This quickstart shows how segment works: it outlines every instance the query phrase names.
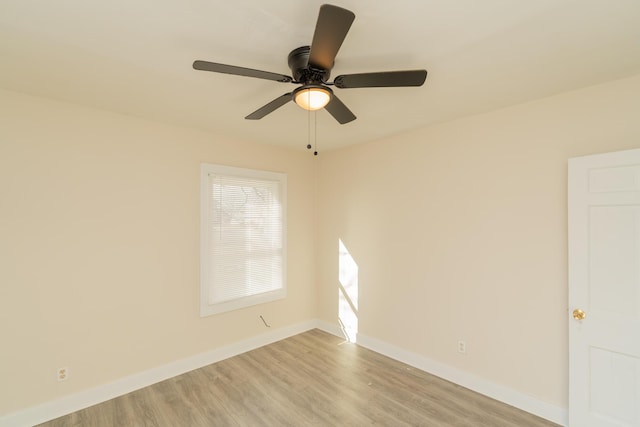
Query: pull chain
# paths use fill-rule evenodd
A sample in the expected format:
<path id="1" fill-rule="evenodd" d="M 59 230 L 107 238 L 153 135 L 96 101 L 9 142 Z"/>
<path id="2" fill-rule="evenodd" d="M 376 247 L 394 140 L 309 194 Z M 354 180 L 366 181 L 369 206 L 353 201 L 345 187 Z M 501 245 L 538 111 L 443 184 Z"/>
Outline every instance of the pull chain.
<path id="1" fill-rule="evenodd" d="M 306 147 L 307 149 L 311 149 L 312 147 L 310 140 L 311 136 L 311 110 L 307 110 L 308 112 L 308 143 Z"/>
<path id="2" fill-rule="evenodd" d="M 315 148 L 314 149 L 314 156 L 316 156 L 318 155 L 317 146 L 317 112 L 318 111 L 314 112 L 314 144 Z"/>
<path id="3" fill-rule="evenodd" d="M 312 147 L 311 140 L 311 111 L 312 110 L 308 109 L 308 118 L 307 116 L 308 122 L 308 142 L 306 148 L 310 150 L 314 146 L 314 156 L 318 156 L 317 145 L 317 110 L 314 110 L 314 143 Z M 309 98 L 307 103 L 310 104 L 310 90 L 307 94 Z"/>

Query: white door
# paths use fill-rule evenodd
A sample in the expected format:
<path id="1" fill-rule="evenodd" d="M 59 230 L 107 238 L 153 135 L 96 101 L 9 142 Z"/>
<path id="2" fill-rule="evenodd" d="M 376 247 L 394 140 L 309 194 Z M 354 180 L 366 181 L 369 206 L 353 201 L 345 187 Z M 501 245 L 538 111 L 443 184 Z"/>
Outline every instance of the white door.
<path id="1" fill-rule="evenodd" d="M 569 420 L 572 427 L 640 426 L 640 149 L 569 159 L 569 354 Z"/>

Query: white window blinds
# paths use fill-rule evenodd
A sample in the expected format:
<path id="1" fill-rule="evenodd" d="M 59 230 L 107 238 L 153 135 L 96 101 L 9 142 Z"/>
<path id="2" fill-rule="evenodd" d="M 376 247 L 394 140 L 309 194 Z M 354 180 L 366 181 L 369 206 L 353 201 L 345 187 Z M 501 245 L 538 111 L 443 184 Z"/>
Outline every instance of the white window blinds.
<path id="1" fill-rule="evenodd" d="M 285 220 L 286 178 L 284 174 L 227 167 L 215 165 L 203 165 L 203 203 L 201 315 L 217 313 L 285 297 Z"/>

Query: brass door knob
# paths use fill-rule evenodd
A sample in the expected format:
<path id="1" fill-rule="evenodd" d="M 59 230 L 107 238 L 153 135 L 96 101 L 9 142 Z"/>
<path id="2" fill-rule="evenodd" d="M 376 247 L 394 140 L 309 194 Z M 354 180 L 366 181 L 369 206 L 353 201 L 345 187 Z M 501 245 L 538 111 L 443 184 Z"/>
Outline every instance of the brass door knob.
<path id="1" fill-rule="evenodd" d="M 573 318 L 577 320 L 581 320 L 585 319 L 586 315 L 586 314 L 583 310 L 579 309 L 574 309 L 573 312 Z"/>

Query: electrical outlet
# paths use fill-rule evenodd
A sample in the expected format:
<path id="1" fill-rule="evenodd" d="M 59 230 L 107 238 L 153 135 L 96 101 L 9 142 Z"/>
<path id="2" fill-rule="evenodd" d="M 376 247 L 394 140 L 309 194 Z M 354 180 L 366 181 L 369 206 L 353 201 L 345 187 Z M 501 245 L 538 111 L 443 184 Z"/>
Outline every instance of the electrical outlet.
<path id="1" fill-rule="evenodd" d="M 466 342 L 461 340 L 459 341 L 458 342 L 458 347 L 457 345 L 458 351 L 458 353 L 462 354 L 466 354 Z"/>
<path id="2" fill-rule="evenodd" d="M 67 380 L 69 375 L 69 371 L 67 367 L 57 368 L 57 379 L 59 382 Z"/>

